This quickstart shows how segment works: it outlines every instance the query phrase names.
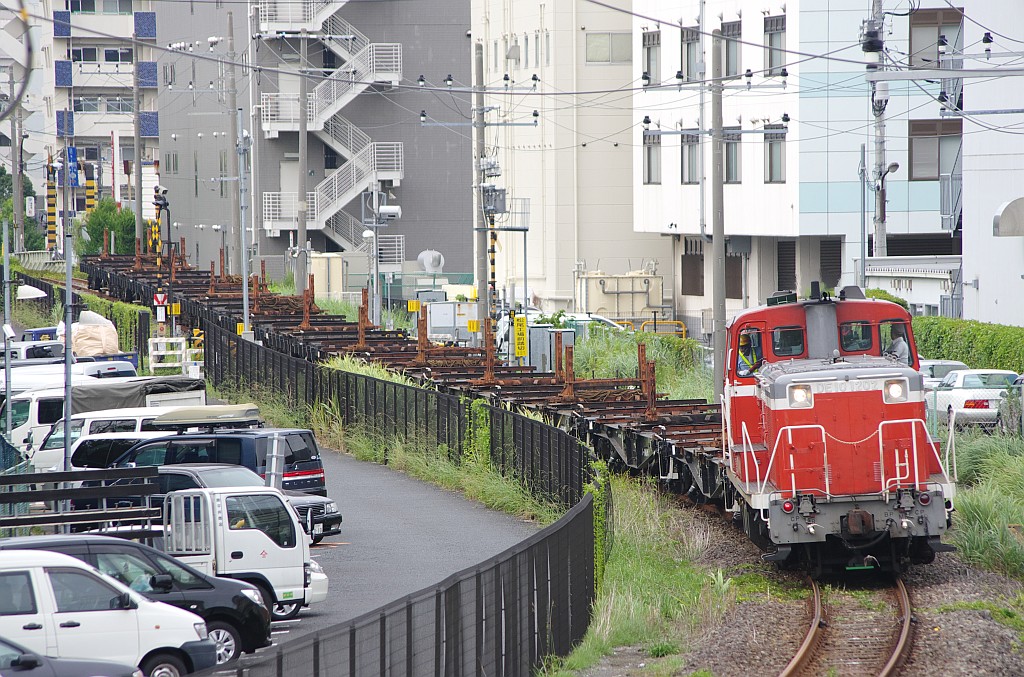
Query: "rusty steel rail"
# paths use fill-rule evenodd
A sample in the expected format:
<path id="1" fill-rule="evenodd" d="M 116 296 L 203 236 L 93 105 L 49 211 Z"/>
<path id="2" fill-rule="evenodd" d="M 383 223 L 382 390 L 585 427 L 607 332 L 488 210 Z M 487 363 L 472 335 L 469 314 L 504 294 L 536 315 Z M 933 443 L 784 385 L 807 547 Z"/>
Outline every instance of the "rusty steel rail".
<path id="1" fill-rule="evenodd" d="M 913 624 L 912 609 L 907 588 L 902 579 L 897 578 L 895 590 L 900 617 L 900 633 L 892 654 L 880 673 L 880 677 L 893 677 L 898 674 L 905 661 L 909 656 L 912 644 L 912 630 Z"/>
<path id="2" fill-rule="evenodd" d="M 823 612 L 820 587 L 815 580 L 809 579 L 813 596 L 809 599 L 811 610 L 811 621 L 809 629 L 798 651 L 780 674 L 780 677 L 795 677 L 803 672 L 811 660 L 820 643 L 824 633 Z"/>

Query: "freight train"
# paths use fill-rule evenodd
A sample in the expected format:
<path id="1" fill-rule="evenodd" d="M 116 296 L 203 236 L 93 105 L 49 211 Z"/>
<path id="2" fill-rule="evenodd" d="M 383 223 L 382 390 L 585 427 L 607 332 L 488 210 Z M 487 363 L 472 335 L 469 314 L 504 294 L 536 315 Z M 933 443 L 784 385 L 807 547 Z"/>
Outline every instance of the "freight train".
<path id="1" fill-rule="evenodd" d="M 751 540 L 763 550 L 765 560 L 807 569 L 818 575 L 856 569 L 902 570 L 909 563 L 930 563 L 938 551 L 953 549 L 940 541 L 950 523 L 955 485 L 946 469 L 952 466 L 926 428 L 924 390 L 909 315 L 903 307 L 887 301 L 866 298 L 858 287 L 846 287 L 836 298 L 814 290 L 809 300 L 798 300 L 794 292 L 776 292 L 764 306 L 743 311 L 728 323 L 719 444 L 663 444 L 650 447 L 657 458 L 630 456 L 657 470 L 662 480 L 700 500 L 719 500 Z"/>

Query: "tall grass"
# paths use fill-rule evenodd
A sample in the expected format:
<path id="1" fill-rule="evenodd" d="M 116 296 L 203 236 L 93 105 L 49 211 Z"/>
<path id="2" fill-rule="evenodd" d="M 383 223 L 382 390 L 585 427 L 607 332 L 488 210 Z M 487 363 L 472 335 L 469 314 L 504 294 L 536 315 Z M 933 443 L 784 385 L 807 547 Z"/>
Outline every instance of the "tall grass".
<path id="1" fill-rule="evenodd" d="M 955 505 L 953 539 L 965 561 L 1014 577 L 1024 579 L 1024 534 L 1019 530 L 1024 521 L 1024 440 L 1017 436 L 987 435 L 975 430 L 957 435 L 956 444 L 960 489 Z"/>
<path id="2" fill-rule="evenodd" d="M 713 386 L 710 371 L 705 369 L 701 360 L 697 342 L 673 336 L 639 332 L 631 333 L 595 326 L 589 330 L 587 338 L 579 342 L 574 348 L 574 365 L 577 378 L 632 378 L 638 375 L 638 344 L 646 344 L 647 359 L 656 362 L 656 382 L 658 390 L 673 399 L 708 399 L 712 396 Z"/>

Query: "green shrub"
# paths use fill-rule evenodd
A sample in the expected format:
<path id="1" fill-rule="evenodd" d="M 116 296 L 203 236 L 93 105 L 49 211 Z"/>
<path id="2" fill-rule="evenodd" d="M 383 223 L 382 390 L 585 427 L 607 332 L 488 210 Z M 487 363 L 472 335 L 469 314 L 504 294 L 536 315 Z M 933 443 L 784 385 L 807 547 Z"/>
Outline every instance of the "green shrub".
<path id="1" fill-rule="evenodd" d="M 873 288 L 865 290 L 865 297 L 873 299 L 879 299 L 889 301 L 897 304 L 909 311 L 909 305 L 907 301 L 888 292 L 881 289 Z"/>
<path id="2" fill-rule="evenodd" d="M 1024 369 L 1024 327 L 1018 327 L 931 316 L 913 318 L 913 327 L 916 344 L 919 353 L 933 359 L 958 360 L 974 368 L 1010 369 L 1020 374 Z"/>

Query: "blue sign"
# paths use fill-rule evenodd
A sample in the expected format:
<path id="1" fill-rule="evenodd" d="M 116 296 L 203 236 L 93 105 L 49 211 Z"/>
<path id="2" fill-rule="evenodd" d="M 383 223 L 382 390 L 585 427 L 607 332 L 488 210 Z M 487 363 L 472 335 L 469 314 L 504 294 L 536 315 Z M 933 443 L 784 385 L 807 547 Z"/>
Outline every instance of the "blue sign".
<path id="1" fill-rule="evenodd" d="M 78 163 L 77 158 L 77 147 L 70 146 L 66 148 L 67 153 L 69 184 L 72 187 L 79 187 Z"/>

